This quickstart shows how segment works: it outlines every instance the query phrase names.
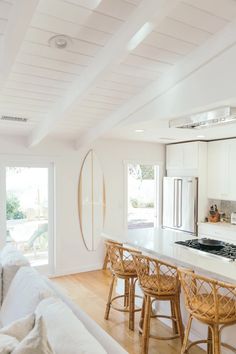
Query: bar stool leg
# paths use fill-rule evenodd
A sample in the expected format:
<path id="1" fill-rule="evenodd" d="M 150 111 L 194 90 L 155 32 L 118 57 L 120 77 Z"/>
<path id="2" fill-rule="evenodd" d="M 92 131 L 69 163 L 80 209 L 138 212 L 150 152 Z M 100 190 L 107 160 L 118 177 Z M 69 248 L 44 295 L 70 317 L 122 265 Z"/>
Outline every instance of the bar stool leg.
<path id="1" fill-rule="evenodd" d="M 146 295 L 144 295 L 143 300 L 142 306 L 140 319 L 139 326 L 140 329 L 143 330 L 143 326 L 145 311 Z M 139 330 L 139 334 L 142 334 L 142 331 Z"/>
<path id="2" fill-rule="evenodd" d="M 208 338 L 207 349 L 207 354 L 213 354 L 212 349 L 212 331 L 209 325 L 208 328 L 208 336 L 207 340 Z"/>
<path id="3" fill-rule="evenodd" d="M 114 273 L 112 276 L 112 277 L 109 293 L 107 302 L 105 314 L 104 318 L 107 320 L 108 320 L 109 316 L 110 309 L 111 305 L 112 294 L 114 285 L 115 277 Z"/>
<path id="4" fill-rule="evenodd" d="M 124 290 L 124 307 L 128 307 L 129 305 L 129 279 L 125 279 L 124 281 L 125 285 Z"/>
<path id="5" fill-rule="evenodd" d="M 186 352 L 188 341 L 190 331 L 192 322 L 193 319 L 191 315 L 190 314 L 187 325 L 185 332 L 183 344 L 181 350 L 181 354 L 185 354 Z"/>
<path id="6" fill-rule="evenodd" d="M 147 294 L 145 301 L 145 310 L 143 327 L 142 340 L 142 344 L 141 353 L 143 354 L 147 354 L 148 352 L 149 341 L 150 331 L 150 325 L 151 307 L 151 297 L 148 295 Z"/>
<path id="7" fill-rule="evenodd" d="M 171 316 L 175 318 L 176 318 L 175 308 L 174 305 L 174 301 L 172 300 L 170 301 L 171 311 Z M 174 334 L 178 334 L 177 322 L 174 320 L 172 320 L 172 326 L 173 332 Z"/>
<path id="8" fill-rule="evenodd" d="M 213 325 L 212 328 L 212 335 L 213 341 L 212 339 L 213 347 L 213 354 L 221 354 L 220 336 L 219 333 L 219 326 L 217 325 Z"/>
<path id="9" fill-rule="evenodd" d="M 103 265 L 103 270 L 106 270 L 107 269 L 107 265 L 109 261 L 109 258 L 107 250 L 106 252 Z"/>
<path id="10" fill-rule="evenodd" d="M 181 312 L 180 305 L 180 295 L 176 296 L 174 303 L 174 312 L 176 316 L 176 318 L 178 333 L 180 335 L 181 343 L 183 343 L 184 337 L 184 330 L 183 325 Z"/>
<path id="11" fill-rule="evenodd" d="M 129 289 L 129 329 L 134 330 L 134 319 L 135 301 L 135 286 L 134 279 L 132 278 L 130 278 Z"/>

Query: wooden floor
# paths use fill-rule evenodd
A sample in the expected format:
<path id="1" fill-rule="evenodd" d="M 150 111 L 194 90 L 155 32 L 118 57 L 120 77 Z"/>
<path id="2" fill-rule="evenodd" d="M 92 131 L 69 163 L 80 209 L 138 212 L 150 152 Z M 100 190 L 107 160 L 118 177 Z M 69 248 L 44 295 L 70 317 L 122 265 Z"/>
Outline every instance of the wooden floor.
<path id="1" fill-rule="evenodd" d="M 136 318 L 136 328 L 134 332 L 128 329 L 127 320 L 127 314 L 115 311 L 111 309 L 109 321 L 104 320 L 104 314 L 111 276 L 109 271 L 98 270 L 100 271 L 87 272 L 74 275 L 60 277 L 51 279 L 54 283 L 60 286 L 62 290 L 70 299 L 76 303 L 122 346 L 131 354 L 137 354 L 141 353 L 140 346 L 140 342 L 141 338 L 137 331 L 140 313 L 137 313 Z M 149 354 L 180 354 L 180 343 L 179 339 L 167 341 L 158 341 L 154 339 L 150 339 Z M 154 318 L 151 327 L 153 334 L 157 333 L 160 335 L 164 335 L 172 333 L 169 328 Z M 205 352 L 197 348 L 193 348 L 190 354 L 201 354 Z"/>

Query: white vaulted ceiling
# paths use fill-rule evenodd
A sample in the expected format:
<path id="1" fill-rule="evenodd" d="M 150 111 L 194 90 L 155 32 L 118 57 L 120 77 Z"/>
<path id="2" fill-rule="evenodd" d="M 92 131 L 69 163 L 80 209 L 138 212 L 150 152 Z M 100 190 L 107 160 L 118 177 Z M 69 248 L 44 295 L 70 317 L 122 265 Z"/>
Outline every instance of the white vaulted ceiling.
<path id="1" fill-rule="evenodd" d="M 35 145 L 48 136 L 55 136 L 75 140 L 80 144 L 108 133 L 112 129 L 111 136 L 122 138 L 122 127 L 115 131 L 113 127 L 122 121 L 124 133 L 126 129 L 125 121 L 133 113 L 141 109 L 143 105 L 153 101 L 155 96 L 147 94 L 149 88 L 162 83 L 173 71 L 172 80 L 177 72 L 179 76 L 186 61 L 185 73 L 171 85 L 173 86 L 192 73 L 187 71 L 188 60 L 192 62 L 199 51 L 225 31 L 236 19 L 236 2 L 232 0 L 187 0 L 183 1 L 167 0 L 34 0 L 34 6 L 25 21 L 25 11 L 32 0 L 22 0 L 22 5 L 16 12 L 17 0 L 0 0 L 0 38 L 2 46 L 0 73 L 2 78 L 0 82 L 0 115 L 20 116 L 28 118 L 27 123 L 23 123 L 0 121 L 0 133 L 24 135 L 30 145 Z M 56 34 L 63 34 L 72 38 L 72 44 L 64 50 L 53 48 L 49 45 L 49 39 Z M 132 50 L 128 49 L 133 36 L 148 21 L 151 25 L 148 35 Z M 222 43 L 217 52 L 205 59 L 206 63 L 225 49 Z M 13 42 L 18 41 L 19 45 L 7 51 L 9 38 Z M 204 64 L 199 54 L 200 67 Z M 11 61 L 7 61 L 8 55 L 12 57 Z M 142 119 L 152 120 L 153 116 Z M 133 108 L 126 109 L 131 103 Z M 6 62 L 13 64 L 6 66 Z"/>

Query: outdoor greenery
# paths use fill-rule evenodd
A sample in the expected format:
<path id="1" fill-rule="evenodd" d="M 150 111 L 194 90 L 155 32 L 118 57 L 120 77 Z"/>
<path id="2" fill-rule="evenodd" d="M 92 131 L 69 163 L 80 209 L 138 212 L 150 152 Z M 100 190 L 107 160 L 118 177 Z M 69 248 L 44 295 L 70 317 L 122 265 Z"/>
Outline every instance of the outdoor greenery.
<path id="1" fill-rule="evenodd" d="M 130 164 L 129 167 L 129 174 L 136 178 L 136 179 L 143 180 L 154 180 L 154 167 L 151 165 L 132 164 Z"/>
<path id="2" fill-rule="evenodd" d="M 131 204 L 133 208 L 154 208 L 154 203 L 152 202 L 146 202 L 146 203 L 138 201 L 136 198 L 134 198 L 130 200 Z"/>
<path id="3" fill-rule="evenodd" d="M 18 219 L 23 219 L 27 216 L 21 211 L 20 207 L 20 203 L 19 200 L 16 196 L 12 195 L 10 195 L 7 197 L 6 206 L 6 212 L 7 220 Z"/>

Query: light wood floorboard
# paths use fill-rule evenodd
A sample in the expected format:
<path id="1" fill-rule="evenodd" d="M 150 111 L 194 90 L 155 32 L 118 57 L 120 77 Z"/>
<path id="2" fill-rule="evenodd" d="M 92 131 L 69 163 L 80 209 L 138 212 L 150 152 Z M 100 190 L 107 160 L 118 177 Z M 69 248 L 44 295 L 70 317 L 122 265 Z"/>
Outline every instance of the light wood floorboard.
<path id="1" fill-rule="evenodd" d="M 81 273 L 74 275 L 59 277 L 51 279 L 54 283 L 58 285 L 62 290 L 73 302 L 77 304 L 91 317 L 107 332 L 117 341 L 131 354 L 140 354 L 141 352 L 140 347 L 141 337 L 138 333 L 138 322 L 140 313 L 136 314 L 135 332 L 128 329 L 128 319 L 127 314 L 115 311 L 111 309 L 110 316 L 108 322 L 104 318 L 104 314 L 111 276 L 109 271 L 100 270 L 89 272 Z M 149 354 L 180 354 L 180 343 L 179 339 L 167 341 L 158 341 L 154 339 L 150 339 Z M 155 319 L 153 319 L 151 325 L 151 329 L 154 335 L 158 331 L 158 335 L 165 335 L 172 334 L 171 329 Z M 193 348 L 190 354 L 201 354 L 205 352 L 198 348 Z"/>

